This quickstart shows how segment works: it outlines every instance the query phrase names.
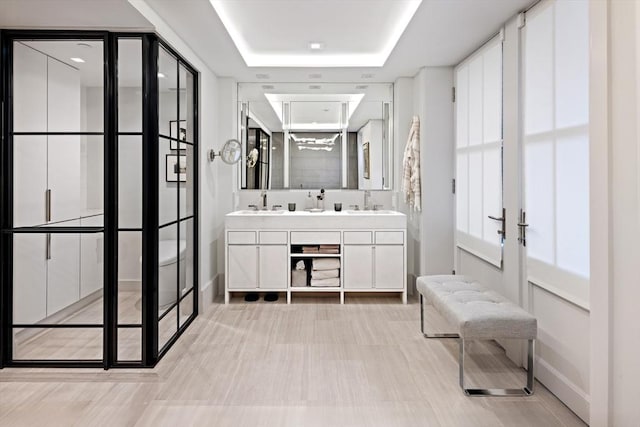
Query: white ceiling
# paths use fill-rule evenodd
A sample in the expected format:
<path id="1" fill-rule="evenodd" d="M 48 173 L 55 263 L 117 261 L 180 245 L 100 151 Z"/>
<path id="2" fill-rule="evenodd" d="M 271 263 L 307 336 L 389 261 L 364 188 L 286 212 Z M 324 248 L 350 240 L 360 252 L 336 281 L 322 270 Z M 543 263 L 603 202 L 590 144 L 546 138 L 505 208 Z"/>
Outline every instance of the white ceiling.
<path id="1" fill-rule="evenodd" d="M 149 5 L 180 35 L 217 75 L 235 77 L 238 81 L 293 82 L 361 82 L 365 81 L 390 82 L 401 76 L 414 76 L 421 67 L 455 65 L 498 31 L 504 22 L 531 4 L 534 0 L 423 0 L 421 4 L 383 67 L 312 68 L 308 67 L 248 67 L 209 0 L 145 0 Z M 309 34 L 322 34 L 323 29 L 327 34 L 326 40 L 333 40 L 330 35 L 333 21 L 329 18 L 320 18 L 297 12 L 305 10 L 294 5 L 311 2 L 315 0 L 260 0 L 262 21 L 266 27 L 261 27 L 264 40 L 287 37 L 287 42 L 281 45 L 285 47 L 295 42 L 304 47 L 311 41 Z M 340 38 L 345 50 L 367 48 L 367 41 L 378 29 L 372 28 L 364 32 L 357 23 L 366 16 L 371 6 L 390 7 L 396 0 L 354 0 L 363 6 L 359 9 L 341 8 L 339 2 L 327 2 L 325 16 L 335 16 L 335 22 L 350 23 Z M 302 23 L 302 27 L 289 25 L 269 27 L 269 22 L 278 22 L 284 12 L 288 20 Z M 245 8 L 255 0 L 235 1 Z M 267 44 L 258 46 L 263 50 L 270 48 Z M 272 31 L 276 31 L 275 36 L 266 36 Z M 247 21 L 254 14 L 247 12 Z M 332 46 L 328 42 L 326 50 Z"/>
<path id="2" fill-rule="evenodd" d="M 239 81 L 271 83 L 276 82 L 307 82 L 311 83 L 342 82 L 391 82 L 402 76 L 414 76 L 421 67 L 455 65 L 498 31 L 504 22 L 531 4 L 534 0 L 423 0 L 383 67 L 312 68 L 308 67 L 248 67 L 239 52 L 209 0 L 144 0 L 184 40 L 217 75 L 233 77 Z M 152 30 L 151 24 L 126 0 L 0 0 L 0 28 L 70 28 L 136 30 Z M 334 22 L 351 22 L 339 40 L 347 46 L 339 49 L 365 49 L 370 38 L 377 33 L 377 27 L 365 32 L 356 24 L 366 16 L 371 4 L 393 5 L 396 0 L 349 0 L 363 5 L 361 10 L 343 9 L 337 1 L 327 2 L 327 16 L 336 16 L 335 20 L 297 13 L 294 5 L 317 0 L 260 0 L 261 4 L 274 6 L 262 10 L 261 14 L 266 26 L 286 11 L 289 20 L 304 23 L 302 27 L 317 34 L 323 29 L 329 34 Z M 298 42 L 300 46 L 306 46 L 311 40 L 307 31 L 285 26 L 278 29 L 278 37 L 287 37 L 288 42 Z M 326 50 L 332 48 L 333 40 L 328 34 Z M 255 0 L 233 0 L 243 6 Z M 260 49 L 269 49 L 265 43 Z M 262 32 L 267 33 L 272 30 L 268 28 Z"/>
<path id="3" fill-rule="evenodd" d="M 209 0 L 247 65 L 251 67 L 262 66 L 282 67 L 287 66 L 315 67 L 320 66 L 352 66 L 356 67 L 373 66 L 382 66 L 388 57 L 422 0 L 371 0 L 364 2 L 360 0 L 307 0 L 303 1 L 277 0 L 264 1 L 260 0 Z M 318 45 L 314 51 L 312 44 Z"/>
<path id="4" fill-rule="evenodd" d="M 0 28 L 37 28 L 60 29 L 110 29 L 122 31 L 129 30 L 137 30 L 144 31 L 153 30 L 153 26 L 126 0 L 0 0 Z"/>

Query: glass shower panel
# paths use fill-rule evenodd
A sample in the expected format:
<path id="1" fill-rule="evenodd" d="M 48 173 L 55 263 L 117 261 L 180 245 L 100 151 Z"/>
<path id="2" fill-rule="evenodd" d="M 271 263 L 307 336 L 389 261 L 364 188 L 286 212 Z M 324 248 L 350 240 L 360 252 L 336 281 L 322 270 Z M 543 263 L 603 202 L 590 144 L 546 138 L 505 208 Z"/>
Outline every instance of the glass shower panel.
<path id="1" fill-rule="evenodd" d="M 13 207 L 14 227 L 32 226 L 45 224 L 47 220 L 47 136 L 21 136 L 14 136 L 13 164 L 14 168 L 13 185 L 14 203 Z"/>
<path id="2" fill-rule="evenodd" d="M 180 150 L 181 161 L 184 161 L 186 168 L 186 173 L 182 175 L 184 180 L 180 182 L 179 193 L 180 201 L 179 205 L 180 209 L 180 219 L 184 219 L 193 216 L 194 194 L 195 171 L 194 168 L 194 147 L 191 145 L 186 145 L 185 150 Z"/>
<path id="3" fill-rule="evenodd" d="M 124 39 L 120 38 L 118 41 L 118 132 L 142 132 L 142 41 L 139 39 Z"/>
<path id="4" fill-rule="evenodd" d="M 118 236 L 118 320 L 118 325 L 141 325 L 142 321 L 142 232 L 136 231 L 119 231 Z"/>
<path id="5" fill-rule="evenodd" d="M 180 222 L 180 254 L 179 263 L 180 281 L 179 285 L 180 291 L 179 296 L 183 296 L 194 287 L 194 249 L 195 245 L 194 234 L 194 219 L 189 219 Z"/>
<path id="6" fill-rule="evenodd" d="M 101 360 L 103 356 L 103 330 L 99 328 L 30 328 L 26 329 L 14 328 L 13 356 L 14 360 Z"/>
<path id="7" fill-rule="evenodd" d="M 48 236 L 44 234 L 30 234 L 14 234 L 13 239 L 13 319 L 15 324 L 33 324 L 47 317 L 47 252 Z"/>
<path id="8" fill-rule="evenodd" d="M 177 305 L 163 316 L 165 317 L 160 318 L 158 328 L 158 347 L 161 351 L 171 339 L 177 332 L 178 316 L 178 307 Z"/>
<path id="9" fill-rule="evenodd" d="M 18 102 L 18 112 L 17 123 L 27 131 L 54 132 L 102 132 L 104 128 L 104 54 L 102 41 L 94 40 L 22 40 L 14 44 L 14 49 L 21 58 L 14 66 L 14 73 L 26 71 L 26 76 L 16 77 L 20 83 L 27 79 L 35 82 L 36 91 L 25 89 L 19 92 L 21 98 Z M 36 106 L 36 115 L 30 118 L 29 105 Z M 42 128 L 42 117 L 46 117 L 46 127 Z M 15 132 L 20 130 L 14 127 Z M 31 74 L 32 69 L 36 74 Z"/>
<path id="10" fill-rule="evenodd" d="M 185 130 L 183 139 L 193 144 L 194 139 L 195 121 L 194 103 L 195 99 L 194 86 L 195 76 L 180 63 L 179 70 L 179 111 L 181 127 Z"/>
<path id="11" fill-rule="evenodd" d="M 136 328 L 118 328 L 117 333 L 117 344 L 118 348 L 117 353 L 117 358 L 119 362 L 141 361 L 142 355 L 142 330 L 141 326 Z"/>
<path id="12" fill-rule="evenodd" d="M 176 304 L 178 296 L 178 278 L 178 263 L 179 245 L 181 251 L 184 252 L 186 243 L 183 241 L 178 241 L 178 225 L 174 224 L 160 229 L 159 234 L 158 263 L 158 290 L 159 314 L 162 315 L 169 309 Z"/>
<path id="13" fill-rule="evenodd" d="M 13 321 L 15 325 L 58 324 L 101 325 L 103 320 L 103 274 L 104 268 L 103 249 L 104 233 L 15 233 L 14 238 L 14 253 L 13 264 L 14 276 Z M 71 225 L 78 226 L 78 221 Z"/>
<path id="14" fill-rule="evenodd" d="M 159 208 L 159 224 L 161 227 L 176 222 L 178 218 L 178 189 L 179 185 L 183 185 L 186 180 L 186 156 L 181 152 L 172 151 L 170 148 L 170 141 L 166 139 L 161 138 L 158 146 L 159 158 L 159 178 L 158 198 Z"/>
<path id="15" fill-rule="evenodd" d="M 159 120 L 159 132 L 161 136 L 161 141 L 163 140 L 162 136 L 167 137 L 179 138 L 179 132 L 180 132 L 177 114 L 178 97 L 177 99 L 178 83 L 178 60 L 165 49 L 161 47 L 159 50 L 158 63 L 158 84 L 159 98 L 158 102 L 159 108 L 158 114 Z M 173 148 L 177 149 L 177 144 Z"/>
<path id="16" fill-rule="evenodd" d="M 118 204 L 119 228 L 129 228 L 142 229 L 142 203 L 143 197 L 142 182 L 143 178 L 142 171 L 142 136 L 134 135 L 120 135 L 118 138 Z"/>
<path id="17" fill-rule="evenodd" d="M 194 292 L 196 292 L 192 290 L 184 296 L 180 303 L 180 328 L 184 325 L 193 314 L 194 308 Z"/>

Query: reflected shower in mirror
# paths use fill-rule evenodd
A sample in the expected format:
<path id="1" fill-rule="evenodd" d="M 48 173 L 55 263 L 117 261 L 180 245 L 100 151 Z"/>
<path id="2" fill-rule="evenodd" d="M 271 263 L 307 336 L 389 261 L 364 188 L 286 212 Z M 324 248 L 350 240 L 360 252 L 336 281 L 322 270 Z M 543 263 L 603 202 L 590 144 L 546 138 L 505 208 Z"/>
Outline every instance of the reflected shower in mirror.
<path id="1" fill-rule="evenodd" d="M 240 83 L 238 87 L 239 101 L 239 138 L 242 148 L 242 163 L 240 181 L 240 189 L 374 189 L 379 190 L 392 188 L 391 171 L 393 149 L 391 116 L 392 112 L 393 84 L 356 85 L 352 84 L 329 84 L 309 86 L 302 84 L 285 83 L 274 85 Z"/>

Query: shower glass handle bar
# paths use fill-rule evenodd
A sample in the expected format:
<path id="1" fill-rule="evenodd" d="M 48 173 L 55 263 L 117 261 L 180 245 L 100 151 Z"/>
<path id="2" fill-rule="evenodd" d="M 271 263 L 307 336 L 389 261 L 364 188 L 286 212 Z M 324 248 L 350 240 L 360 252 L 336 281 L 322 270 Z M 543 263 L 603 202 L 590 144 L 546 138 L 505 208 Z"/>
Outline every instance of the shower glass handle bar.
<path id="1" fill-rule="evenodd" d="M 45 208 L 46 210 L 45 214 L 46 218 L 46 222 L 50 222 L 51 220 L 51 208 L 52 196 L 51 189 L 47 189 L 45 195 Z"/>

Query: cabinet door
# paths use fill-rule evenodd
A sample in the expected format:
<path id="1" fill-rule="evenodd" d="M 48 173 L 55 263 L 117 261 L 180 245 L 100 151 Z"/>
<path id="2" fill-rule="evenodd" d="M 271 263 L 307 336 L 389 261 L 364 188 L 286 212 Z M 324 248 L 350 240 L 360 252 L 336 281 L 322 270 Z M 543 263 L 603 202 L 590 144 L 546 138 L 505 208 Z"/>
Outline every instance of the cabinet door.
<path id="1" fill-rule="evenodd" d="M 80 236 L 76 234 L 51 234 L 51 257 L 48 261 L 47 304 L 47 317 L 63 309 L 76 302 L 80 299 L 80 288 L 79 284 L 80 274 Z"/>
<path id="2" fill-rule="evenodd" d="M 241 245 L 228 245 L 228 285 L 229 289 L 250 289 L 257 288 L 258 284 L 257 280 L 258 262 L 258 251 L 257 246 Z"/>
<path id="3" fill-rule="evenodd" d="M 46 318 L 47 289 L 46 234 L 15 234 L 13 238 L 14 255 L 13 260 L 13 319 L 14 323 L 32 324 Z"/>
<path id="4" fill-rule="evenodd" d="M 345 289 L 371 289 L 374 287 L 373 280 L 373 250 L 372 246 L 364 245 L 360 246 L 356 245 L 344 245 L 344 256 L 342 272 Z"/>
<path id="5" fill-rule="evenodd" d="M 375 247 L 375 285 L 376 289 L 402 289 L 404 285 L 404 247 L 400 245 L 379 245 Z"/>
<path id="6" fill-rule="evenodd" d="M 260 268 L 259 281 L 259 287 L 262 289 L 287 290 L 288 270 L 288 261 L 287 246 L 283 245 L 262 245 L 259 249 L 259 264 Z"/>

